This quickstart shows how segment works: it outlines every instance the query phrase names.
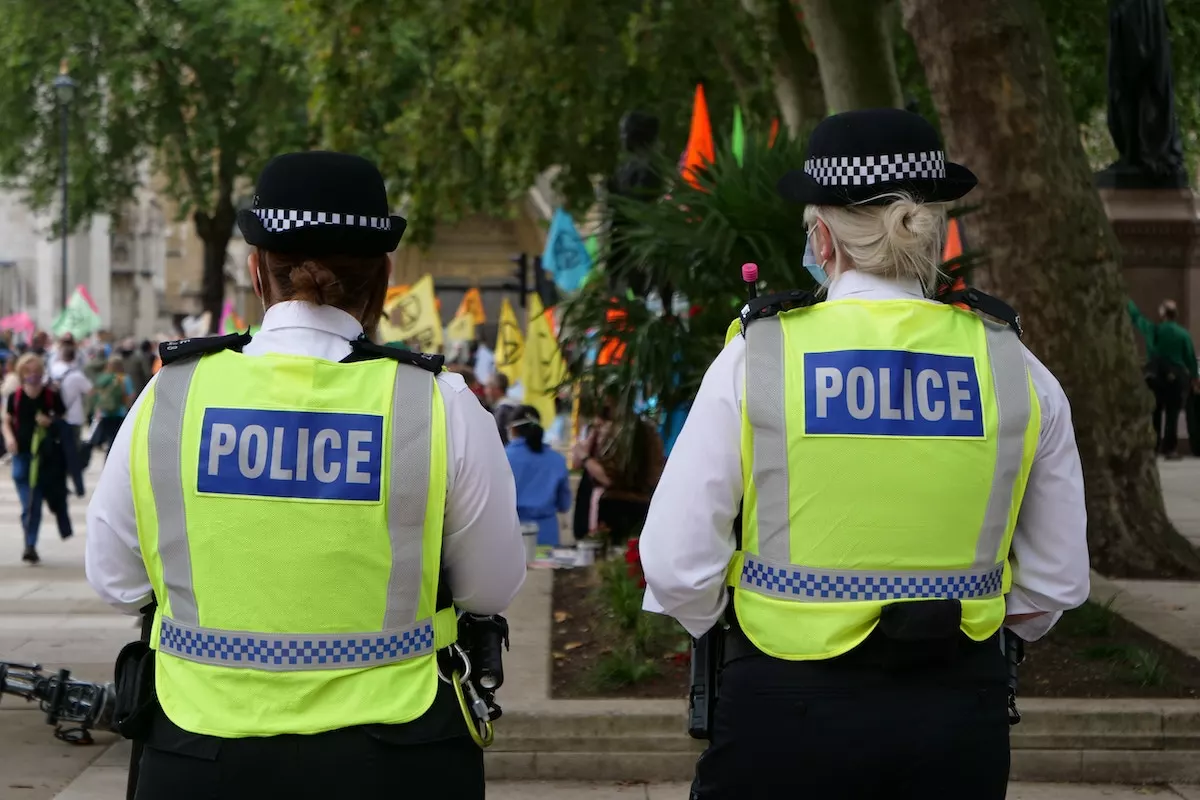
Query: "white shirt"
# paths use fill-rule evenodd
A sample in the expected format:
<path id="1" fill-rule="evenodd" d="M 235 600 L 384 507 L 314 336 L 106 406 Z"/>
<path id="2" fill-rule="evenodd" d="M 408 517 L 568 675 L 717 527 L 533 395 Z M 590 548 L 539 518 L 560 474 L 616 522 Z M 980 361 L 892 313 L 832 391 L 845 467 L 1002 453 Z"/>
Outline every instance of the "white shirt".
<path id="1" fill-rule="evenodd" d="M 75 426 L 83 426 L 86 422 L 84 403 L 86 395 L 93 389 L 93 384 L 80 369 L 71 366 L 57 380 L 59 384 L 62 399 L 65 409 L 65 421 L 69 424 Z"/>
<path id="2" fill-rule="evenodd" d="M 526 577 L 525 556 L 517 515 L 514 480 L 493 419 L 457 374 L 443 372 L 436 380 L 444 401 L 448 442 L 448 469 L 442 559 L 456 607 L 475 614 L 503 613 Z M 86 570 L 88 581 L 102 598 L 124 612 L 133 614 L 148 602 L 152 591 L 138 544 L 129 465 L 132 425 L 123 425 L 113 443 L 87 513 Z M 290 354 L 339 361 L 352 352 L 349 342 L 363 332 L 355 318 L 337 308 L 285 301 L 272 306 L 265 314 L 261 329 L 243 351 L 245 355 Z M 141 393 L 128 417 L 134 419 L 146 393 Z"/>
<path id="3" fill-rule="evenodd" d="M 644 609 L 673 616 L 695 637 L 703 634 L 715 625 L 726 605 L 725 572 L 736 547 L 732 527 L 743 495 L 740 438 L 745 366 L 745 341 L 740 335 L 727 345 L 709 368 L 668 461 L 651 504 L 639 546 L 647 586 Z M 1038 444 L 1012 542 L 1013 584 L 1007 599 L 1008 614 L 1050 613 L 1009 627 L 1028 642 L 1045 635 L 1064 611 L 1087 600 L 1090 580 L 1082 473 L 1067 399 L 1056 378 L 1026 349 L 1025 357 L 1040 404 L 1041 422 Z M 829 299 L 924 299 L 917 283 L 904 285 L 851 271 L 839 275 L 830 286 Z"/>
<path id="4" fill-rule="evenodd" d="M 493 351 L 483 344 L 480 344 L 477 349 L 474 364 L 474 370 L 476 375 L 476 379 L 482 384 L 487 384 L 495 373 L 495 359 Z"/>

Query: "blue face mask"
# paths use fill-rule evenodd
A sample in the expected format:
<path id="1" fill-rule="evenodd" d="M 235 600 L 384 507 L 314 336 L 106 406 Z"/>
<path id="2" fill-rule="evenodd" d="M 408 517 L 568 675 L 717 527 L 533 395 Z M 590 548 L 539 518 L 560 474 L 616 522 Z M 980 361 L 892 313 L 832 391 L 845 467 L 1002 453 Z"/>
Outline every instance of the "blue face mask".
<path id="1" fill-rule="evenodd" d="M 802 265 L 806 268 L 817 284 L 822 285 L 827 281 L 828 277 L 824 269 L 817 260 L 813 248 L 813 238 L 810 230 L 806 238 L 806 246 L 803 257 Z"/>

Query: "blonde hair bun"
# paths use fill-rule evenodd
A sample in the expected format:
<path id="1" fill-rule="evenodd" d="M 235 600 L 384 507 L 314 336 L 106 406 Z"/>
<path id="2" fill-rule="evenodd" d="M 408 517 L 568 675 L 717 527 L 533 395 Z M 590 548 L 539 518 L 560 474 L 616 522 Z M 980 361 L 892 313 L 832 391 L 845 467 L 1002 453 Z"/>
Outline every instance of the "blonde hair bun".
<path id="1" fill-rule="evenodd" d="M 945 230 L 945 205 L 921 203 L 906 193 L 895 193 L 876 198 L 893 200 L 885 205 L 825 206 L 807 206 L 804 215 L 808 227 L 818 218 L 826 224 L 834 241 L 834 250 L 850 261 L 858 271 L 896 280 L 918 280 L 928 295 L 936 285 L 939 273 Z"/>

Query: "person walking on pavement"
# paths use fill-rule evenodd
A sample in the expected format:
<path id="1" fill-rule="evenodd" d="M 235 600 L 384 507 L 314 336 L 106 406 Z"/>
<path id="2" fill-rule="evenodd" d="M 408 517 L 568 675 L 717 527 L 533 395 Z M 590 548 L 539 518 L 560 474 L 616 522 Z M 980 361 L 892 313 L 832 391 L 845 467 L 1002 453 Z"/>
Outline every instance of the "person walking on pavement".
<path id="1" fill-rule="evenodd" d="M 67 467 L 77 495 L 81 497 L 85 494 L 83 474 L 85 467 L 83 460 L 86 451 L 81 436 L 87 421 L 87 406 L 93 386 L 83 371 L 81 358 L 77 358 L 76 345 L 73 338 L 68 340 L 65 336 L 60 340 L 59 359 L 66 367 L 53 382 L 61 396 L 65 411 L 61 424 L 63 428 L 60 435 Z"/>
<path id="2" fill-rule="evenodd" d="M 1144 316 L 1132 300 L 1128 301 L 1128 311 L 1135 326 L 1143 336 L 1147 351 L 1146 382 L 1154 393 L 1155 401 L 1152 421 L 1156 435 L 1156 452 L 1172 460 L 1183 457 L 1178 452 L 1178 420 L 1189 390 L 1200 393 L 1200 373 L 1191 334 L 1177 322 L 1177 304 L 1171 299 L 1163 301 L 1159 308 L 1159 322 L 1155 323 Z"/>
<path id="3" fill-rule="evenodd" d="M 157 599 L 152 641 L 157 708 L 146 731 L 136 796 L 141 800 L 382 797 L 398 791 L 468 800 L 484 797 L 483 761 L 452 686 L 440 676 L 437 657 L 457 640 L 456 609 L 482 615 L 502 613 L 523 583 L 525 566 L 512 476 L 490 418 L 459 376 L 442 371 L 442 357 L 394 350 L 369 341 L 381 316 L 394 252 L 407 222 L 390 214 L 384 178 L 370 161 L 343 153 L 307 152 L 276 156 L 258 178 L 253 204 L 237 220 L 252 250 L 248 258 L 250 281 L 266 308 L 260 332 L 162 344 L 162 364 L 117 435 L 88 511 L 86 577 L 103 599 L 131 614 Z"/>
<path id="4" fill-rule="evenodd" d="M 812 254 L 804 262 L 828 290 L 824 303 L 795 293 L 750 301 L 741 326 L 711 366 L 666 466 L 640 541 L 647 610 L 672 615 L 696 638 L 724 619 L 729 626 L 709 749 L 699 758 L 692 798 L 752 800 L 793 796 L 1002 799 L 1010 769 L 1007 666 L 1001 643 L 1002 625 L 1029 641 L 1046 634 L 1062 612 L 1087 600 L 1089 579 L 1083 482 L 1068 402 L 1056 378 L 1020 343 L 1018 316 L 1002 303 L 970 289 L 951 299 L 976 306 L 1005 325 L 929 298 L 936 287 L 944 227 L 944 205 L 965 195 L 977 181 L 967 168 L 947 161 L 933 126 L 911 112 L 889 109 L 846 112 L 823 120 L 811 135 L 805 167 L 782 178 L 779 191 L 802 205 Z"/>
<path id="5" fill-rule="evenodd" d="M 12 455 L 12 474 L 20 502 L 24 544 L 23 561 L 34 565 L 40 561 L 37 549 L 43 502 L 47 503 L 55 514 L 60 537 L 65 540 L 74 535 L 66 506 L 65 467 L 62 446 L 56 435 L 55 424 L 63 418 L 65 410 L 61 396 L 45 384 L 43 359 L 31 352 L 20 357 L 15 368 L 21 383 L 6 401 L 3 424 L 3 434 L 6 447 Z"/>

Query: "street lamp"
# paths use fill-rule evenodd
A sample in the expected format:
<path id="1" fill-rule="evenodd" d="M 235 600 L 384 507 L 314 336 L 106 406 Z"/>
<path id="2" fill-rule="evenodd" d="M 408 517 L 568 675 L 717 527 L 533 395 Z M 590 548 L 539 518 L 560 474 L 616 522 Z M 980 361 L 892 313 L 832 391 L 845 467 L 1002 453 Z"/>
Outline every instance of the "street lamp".
<path id="1" fill-rule="evenodd" d="M 68 244 L 67 237 L 69 225 L 68 192 L 68 131 L 69 119 L 68 110 L 73 98 L 77 84 L 68 74 L 67 61 L 64 57 L 60 64 L 60 74 L 52 81 L 60 111 L 60 162 L 61 184 L 61 223 L 62 251 L 61 274 L 61 295 L 63 306 L 66 307 L 68 296 Z"/>

